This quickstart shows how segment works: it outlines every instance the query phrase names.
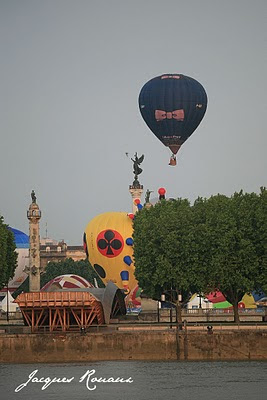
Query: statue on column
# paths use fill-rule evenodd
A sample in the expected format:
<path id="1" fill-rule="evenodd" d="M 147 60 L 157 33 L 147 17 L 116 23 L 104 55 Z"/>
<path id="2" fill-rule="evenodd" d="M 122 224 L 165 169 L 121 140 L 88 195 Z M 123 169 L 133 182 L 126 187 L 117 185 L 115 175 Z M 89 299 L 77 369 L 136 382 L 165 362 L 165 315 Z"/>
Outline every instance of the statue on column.
<path id="1" fill-rule="evenodd" d="M 135 187 L 139 187 L 140 185 L 139 181 L 138 180 L 138 175 L 140 175 L 141 174 L 143 170 L 140 168 L 140 164 L 142 163 L 144 159 L 144 155 L 143 154 L 140 158 L 139 156 L 138 158 L 137 151 L 134 156 L 134 160 L 132 157 L 131 159 L 133 162 L 133 167 L 134 179 L 133 186 Z"/>
<path id="2" fill-rule="evenodd" d="M 145 203 L 148 204 L 150 200 L 150 196 L 153 191 L 150 191 L 148 188 L 145 195 Z"/>
<path id="3" fill-rule="evenodd" d="M 35 203 L 36 205 L 36 197 L 35 192 L 33 189 L 31 193 L 32 203 Z"/>

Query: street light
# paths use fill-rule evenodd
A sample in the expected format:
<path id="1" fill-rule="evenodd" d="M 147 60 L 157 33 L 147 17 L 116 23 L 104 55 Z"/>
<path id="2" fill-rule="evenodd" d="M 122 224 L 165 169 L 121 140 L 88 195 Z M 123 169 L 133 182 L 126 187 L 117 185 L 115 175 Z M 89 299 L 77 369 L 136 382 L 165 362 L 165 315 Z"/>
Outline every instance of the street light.
<path id="1" fill-rule="evenodd" d="M 199 309 L 202 309 L 202 302 L 201 299 L 202 301 L 202 296 L 200 292 L 198 296 L 199 298 Z"/>
<path id="2" fill-rule="evenodd" d="M 170 293 L 170 302 L 169 300 L 170 306 L 170 329 L 172 329 L 172 323 L 173 317 L 172 319 L 173 312 L 172 307 L 173 309 L 172 304 L 172 299 L 173 301 L 172 292 L 173 292 L 172 285 L 170 290 L 165 290 L 161 296 L 161 301 L 165 301 L 164 302 L 166 301 L 165 293 L 166 294 Z"/>
<path id="3" fill-rule="evenodd" d="M 7 287 L 6 285 L 7 289 L 7 322 L 9 325 L 9 292 L 8 281 L 7 283 Z"/>

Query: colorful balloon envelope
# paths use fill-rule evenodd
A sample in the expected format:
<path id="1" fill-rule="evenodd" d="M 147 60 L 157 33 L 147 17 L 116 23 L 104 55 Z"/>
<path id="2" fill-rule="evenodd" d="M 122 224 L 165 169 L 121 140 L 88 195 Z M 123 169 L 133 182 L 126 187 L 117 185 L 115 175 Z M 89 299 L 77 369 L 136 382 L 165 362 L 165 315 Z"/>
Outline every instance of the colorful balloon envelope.
<path id="1" fill-rule="evenodd" d="M 64 274 L 66 275 L 62 275 L 58 276 L 51 280 L 42 287 L 41 291 L 53 291 L 65 289 L 65 290 L 74 289 L 78 289 L 85 288 L 94 287 L 93 285 L 84 278 L 80 276 L 72 274 Z"/>
<path id="2" fill-rule="evenodd" d="M 133 243 L 132 234 L 133 232 L 132 221 L 125 212 L 106 212 L 95 217 L 90 221 L 85 230 L 84 237 L 84 245 L 89 261 L 99 276 L 106 285 L 111 279 L 120 289 L 124 289 L 125 293 L 128 294 L 138 285 L 134 273 L 135 269 L 133 259 Z"/>
<path id="3" fill-rule="evenodd" d="M 169 147 L 173 154 L 170 161 L 170 165 L 176 165 L 176 155 L 183 143 L 189 138 L 199 125 L 204 116 L 207 106 L 207 96 L 205 90 L 201 84 L 193 78 L 180 74 L 165 74 L 154 78 L 147 82 L 141 90 L 139 97 L 139 106 L 142 117 L 148 126 L 155 135 L 165 146 Z"/>

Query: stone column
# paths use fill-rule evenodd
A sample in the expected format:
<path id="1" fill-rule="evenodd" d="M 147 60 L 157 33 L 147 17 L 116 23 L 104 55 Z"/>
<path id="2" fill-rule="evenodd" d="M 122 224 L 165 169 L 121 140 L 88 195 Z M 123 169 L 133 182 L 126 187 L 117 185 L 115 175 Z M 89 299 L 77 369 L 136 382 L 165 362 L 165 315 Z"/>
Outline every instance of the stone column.
<path id="1" fill-rule="evenodd" d="M 139 185 L 130 185 L 129 187 L 129 191 L 132 197 L 132 211 L 134 215 L 138 210 L 137 206 L 134 202 L 135 199 L 140 199 L 141 201 L 141 197 L 143 192 L 143 185 L 137 184 Z"/>
<path id="2" fill-rule="evenodd" d="M 39 223 L 41 216 L 41 212 L 38 205 L 37 206 L 36 202 L 35 194 L 31 203 L 27 212 L 27 217 L 29 220 L 29 237 L 30 241 L 29 258 L 29 267 L 25 270 L 29 275 L 29 291 L 32 292 L 36 291 L 40 291 L 40 274 L 41 270 L 40 265 L 40 242 L 39 227 Z"/>

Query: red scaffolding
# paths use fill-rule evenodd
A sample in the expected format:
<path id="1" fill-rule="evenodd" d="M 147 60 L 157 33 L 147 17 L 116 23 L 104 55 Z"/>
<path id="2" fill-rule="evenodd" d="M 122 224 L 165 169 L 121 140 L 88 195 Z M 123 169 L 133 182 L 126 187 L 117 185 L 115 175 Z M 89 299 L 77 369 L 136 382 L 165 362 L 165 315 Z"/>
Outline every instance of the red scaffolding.
<path id="1" fill-rule="evenodd" d="M 102 304 L 92 295 L 88 292 L 63 291 L 61 292 L 33 292 L 20 294 L 16 299 L 22 313 L 24 320 L 31 328 L 32 332 L 40 331 L 48 327 L 50 332 L 57 331 L 65 331 L 86 329 L 93 324 L 101 325 L 105 323 Z"/>

